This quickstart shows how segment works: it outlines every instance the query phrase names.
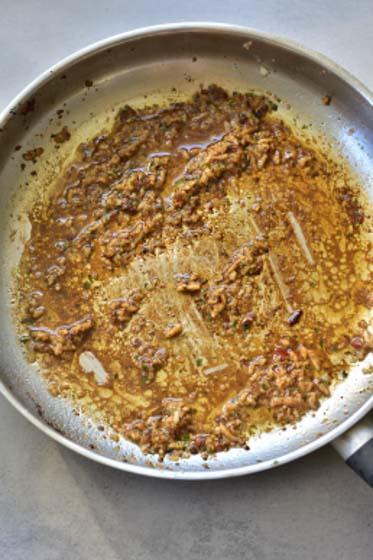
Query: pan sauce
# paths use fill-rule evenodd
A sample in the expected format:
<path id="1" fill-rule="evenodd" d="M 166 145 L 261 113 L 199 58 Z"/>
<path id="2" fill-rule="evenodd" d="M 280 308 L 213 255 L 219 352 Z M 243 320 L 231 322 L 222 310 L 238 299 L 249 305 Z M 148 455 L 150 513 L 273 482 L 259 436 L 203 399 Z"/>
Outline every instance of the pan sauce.
<path id="1" fill-rule="evenodd" d="M 190 102 L 138 110 L 125 107 L 118 115 L 114 129 L 81 146 L 75 160 L 58 183 L 47 207 L 35 207 L 31 217 L 32 233 L 19 266 L 21 337 L 31 357 L 41 363 L 51 394 L 69 398 L 77 411 L 87 411 L 149 452 L 181 454 L 213 452 L 247 444 L 248 434 L 255 428 L 296 421 L 328 395 L 331 382 L 347 371 L 351 360 L 362 358 L 369 349 L 365 318 L 372 303 L 368 274 L 370 247 L 365 234 L 369 217 L 364 214 L 360 189 L 350 181 L 343 169 L 303 142 L 275 116 L 275 106 L 268 98 L 246 94 L 229 94 L 214 85 L 197 93 Z"/>

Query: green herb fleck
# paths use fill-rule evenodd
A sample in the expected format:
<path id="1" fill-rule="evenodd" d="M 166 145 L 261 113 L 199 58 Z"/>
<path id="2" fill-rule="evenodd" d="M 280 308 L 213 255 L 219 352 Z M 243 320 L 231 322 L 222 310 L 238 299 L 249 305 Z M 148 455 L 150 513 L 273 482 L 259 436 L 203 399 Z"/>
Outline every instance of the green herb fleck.
<path id="1" fill-rule="evenodd" d="M 339 350 L 339 349 L 338 345 L 334 344 L 330 346 L 330 351 L 335 352 Z"/>
<path id="2" fill-rule="evenodd" d="M 261 385 L 261 387 L 263 390 L 267 390 L 269 387 L 267 383 L 265 382 L 264 381 Z"/>
<path id="3" fill-rule="evenodd" d="M 83 282 L 83 288 L 85 289 L 89 289 L 94 281 L 94 280 L 91 274 L 89 274 L 87 278 L 88 279 Z"/>
<path id="4" fill-rule="evenodd" d="M 320 339 L 319 343 L 321 348 L 325 347 L 324 346 L 324 342 L 325 343 L 324 339 Z"/>
<path id="5" fill-rule="evenodd" d="M 198 358 L 197 357 L 196 362 L 197 367 L 198 367 L 202 366 L 203 360 L 202 358 Z"/>

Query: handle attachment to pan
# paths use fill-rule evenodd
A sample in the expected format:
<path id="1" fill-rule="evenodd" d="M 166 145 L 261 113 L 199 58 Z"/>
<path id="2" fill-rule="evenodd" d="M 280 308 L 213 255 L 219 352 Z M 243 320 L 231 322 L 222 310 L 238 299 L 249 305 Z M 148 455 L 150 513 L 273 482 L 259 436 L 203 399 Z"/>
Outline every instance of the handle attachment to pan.
<path id="1" fill-rule="evenodd" d="M 371 414 L 362 420 L 356 425 L 333 442 L 333 446 L 351 468 L 373 488 L 373 415 Z"/>

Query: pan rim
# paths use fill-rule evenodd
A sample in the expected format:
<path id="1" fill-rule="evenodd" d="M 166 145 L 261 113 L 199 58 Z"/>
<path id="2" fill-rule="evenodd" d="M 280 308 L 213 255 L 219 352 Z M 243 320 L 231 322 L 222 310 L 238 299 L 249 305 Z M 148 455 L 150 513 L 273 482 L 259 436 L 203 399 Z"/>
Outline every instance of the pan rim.
<path id="1" fill-rule="evenodd" d="M 15 108 L 34 92 L 57 72 L 64 69 L 72 63 L 82 60 L 92 54 L 106 48 L 114 47 L 125 40 L 163 33 L 169 31 L 197 31 L 214 31 L 227 32 L 238 35 L 243 34 L 265 41 L 269 41 L 273 44 L 290 49 L 294 52 L 322 65 L 326 69 L 331 71 L 355 89 L 373 106 L 373 92 L 351 73 L 326 56 L 295 41 L 267 32 L 260 31 L 250 27 L 214 22 L 197 22 L 184 22 L 143 27 L 111 36 L 93 43 L 74 52 L 48 68 L 21 90 L 0 113 L 0 128 L 4 125 L 8 119 L 12 117 Z"/>
<path id="2" fill-rule="evenodd" d="M 27 85 L 0 113 L 0 128 L 12 118 L 15 108 L 21 104 L 57 73 L 101 50 L 115 46 L 130 39 L 153 36 L 167 32 L 218 32 L 239 35 L 245 35 L 249 38 L 267 41 L 280 47 L 284 47 L 313 61 L 340 78 L 358 92 L 373 108 L 373 92 L 349 72 L 325 56 L 294 41 L 244 26 L 210 22 L 182 22 L 144 27 L 112 36 L 98 41 L 71 54 L 49 68 Z M 373 408 L 373 395 L 361 407 L 339 425 L 317 439 L 278 458 L 240 467 L 212 471 L 179 471 L 163 470 L 123 462 L 100 455 L 75 443 L 47 425 L 20 402 L 6 385 L 0 379 L 0 392 L 23 416 L 44 433 L 65 447 L 85 457 L 120 470 L 152 477 L 177 480 L 207 480 L 240 476 L 266 470 L 287 463 L 304 456 L 322 447 L 346 431 Z"/>
<path id="3" fill-rule="evenodd" d="M 359 409 L 338 426 L 317 439 L 280 457 L 246 466 L 212 471 L 182 471 L 162 470 L 152 467 L 141 466 L 112 459 L 96 453 L 70 440 L 43 422 L 20 403 L 10 390 L 0 380 L 0 392 L 17 411 L 32 424 L 44 433 L 60 444 L 84 457 L 99 463 L 119 470 L 150 477 L 177 480 L 189 480 L 193 481 L 232 478 L 263 471 L 280 466 L 293 461 L 313 452 L 334 440 L 348 430 L 373 409 L 373 396 L 368 399 Z"/>

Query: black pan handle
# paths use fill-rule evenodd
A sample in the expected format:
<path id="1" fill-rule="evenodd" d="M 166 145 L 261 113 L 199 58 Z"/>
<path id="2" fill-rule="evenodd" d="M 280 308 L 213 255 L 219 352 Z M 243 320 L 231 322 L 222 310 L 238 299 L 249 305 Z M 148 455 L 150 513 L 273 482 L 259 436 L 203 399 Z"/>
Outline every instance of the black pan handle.
<path id="1" fill-rule="evenodd" d="M 356 425 L 333 442 L 333 446 L 351 468 L 373 488 L 373 415 L 371 414 L 365 418 Z"/>

